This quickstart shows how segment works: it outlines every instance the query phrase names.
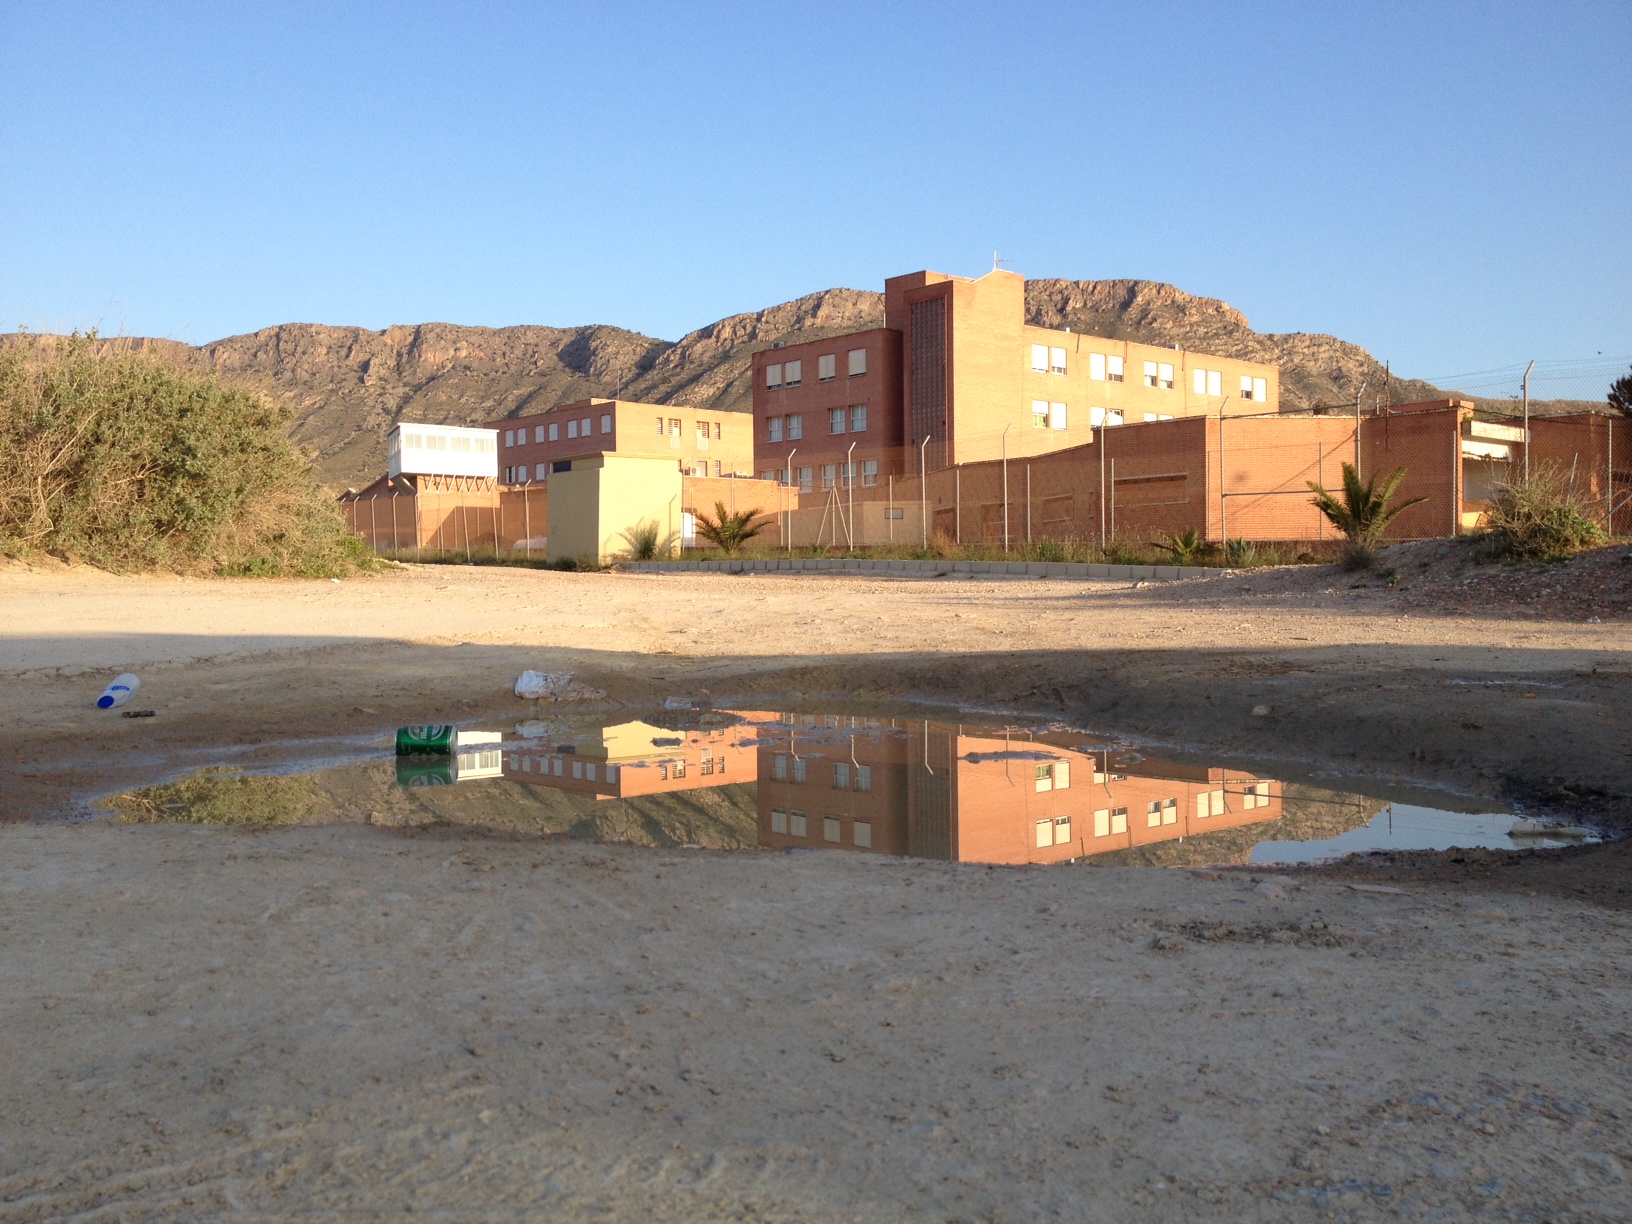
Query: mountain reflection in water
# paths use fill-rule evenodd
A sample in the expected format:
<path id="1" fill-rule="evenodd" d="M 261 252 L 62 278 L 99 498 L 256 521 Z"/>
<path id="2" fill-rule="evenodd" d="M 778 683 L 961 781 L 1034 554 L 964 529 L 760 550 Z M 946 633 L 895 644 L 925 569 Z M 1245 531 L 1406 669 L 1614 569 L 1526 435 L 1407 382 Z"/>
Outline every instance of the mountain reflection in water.
<path id="1" fill-rule="evenodd" d="M 720 712 L 739 720 L 725 726 L 672 731 L 637 720 L 569 736 L 465 745 L 453 761 L 432 767 L 414 760 L 399 765 L 399 780 L 414 786 L 495 777 L 593 799 L 629 799 L 746 783 L 755 783 L 759 843 L 770 848 L 810 847 L 970 862 L 1013 864 L 1046 863 L 1126 851 L 1279 820 L 1284 816 L 1282 783 L 1239 770 L 1176 763 L 1129 750 L 1083 743 L 1082 732 L 978 726 L 931 720 L 904 720 L 737 710 Z M 1351 808 L 1346 825 L 1364 824 L 1376 808 Z"/>

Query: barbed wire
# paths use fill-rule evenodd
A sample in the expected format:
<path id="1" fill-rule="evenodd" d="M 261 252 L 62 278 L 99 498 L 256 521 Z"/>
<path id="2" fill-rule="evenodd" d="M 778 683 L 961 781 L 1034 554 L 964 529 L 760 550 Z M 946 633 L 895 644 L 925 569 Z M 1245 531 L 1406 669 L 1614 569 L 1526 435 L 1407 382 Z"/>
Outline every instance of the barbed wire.
<path id="1" fill-rule="evenodd" d="M 1632 370 L 1632 358 L 1600 356 L 1590 358 L 1537 361 L 1530 377 L 1530 396 L 1532 400 L 1565 400 L 1600 402 L 1605 401 L 1611 382 Z M 1487 399 L 1519 399 L 1522 395 L 1524 376 L 1528 361 L 1491 369 L 1427 377 L 1426 381 L 1446 391 Z"/>

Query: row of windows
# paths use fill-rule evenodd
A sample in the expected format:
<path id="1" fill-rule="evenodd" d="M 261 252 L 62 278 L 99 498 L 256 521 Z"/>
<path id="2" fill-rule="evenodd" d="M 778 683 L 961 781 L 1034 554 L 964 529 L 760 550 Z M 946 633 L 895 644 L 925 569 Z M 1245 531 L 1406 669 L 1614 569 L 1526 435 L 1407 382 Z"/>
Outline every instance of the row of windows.
<path id="1" fill-rule="evenodd" d="M 575 779 L 593 781 L 603 780 L 608 783 L 617 783 L 619 776 L 619 766 L 612 764 L 598 766 L 596 762 L 558 755 L 546 756 L 532 756 L 510 755 L 509 768 L 514 773 L 530 774 L 535 772 L 541 776 L 565 777 L 570 776 Z"/>
<path id="2" fill-rule="evenodd" d="M 420 449 L 432 451 L 443 451 L 490 454 L 495 453 L 495 439 L 479 435 L 466 435 L 424 434 L 416 432 L 401 433 L 402 445 L 405 449 Z"/>
<path id="3" fill-rule="evenodd" d="M 588 417 L 565 421 L 565 435 L 568 439 L 587 438 L 594 434 L 593 419 Z M 694 426 L 700 445 L 711 437 L 717 440 L 722 438 L 723 426 L 721 422 L 696 421 Z M 534 443 L 554 442 L 560 439 L 562 426 L 560 422 L 534 426 Z M 669 435 L 676 439 L 682 436 L 683 423 L 681 419 L 657 417 L 655 421 L 658 436 Z M 504 443 L 505 448 L 527 444 L 527 428 L 505 430 Z M 613 414 L 603 414 L 600 418 L 600 432 L 603 436 L 613 434 Z M 490 442 L 486 448 L 490 452 L 492 447 Z"/>
<path id="4" fill-rule="evenodd" d="M 833 767 L 832 788 L 862 792 L 871 792 L 871 766 L 838 761 Z M 772 780 L 802 783 L 806 781 L 807 761 L 797 756 L 791 757 L 791 775 L 789 756 L 779 754 L 772 757 Z"/>
<path id="5" fill-rule="evenodd" d="M 1098 381 L 1123 382 L 1125 378 L 1125 365 L 1123 357 L 1094 353 L 1089 353 L 1089 378 Z M 1042 345 L 1031 345 L 1031 367 L 1034 372 L 1062 374 L 1067 373 L 1066 350 Z M 1175 367 L 1169 363 L 1146 361 L 1143 365 L 1143 385 L 1149 389 L 1175 389 Z M 1222 396 L 1223 372 L 1198 368 L 1192 371 L 1194 394 Z M 1240 380 L 1240 398 L 1260 402 L 1267 401 L 1267 379 L 1241 375 Z"/>
<path id="6" fill-rule="evenodd" d="M 785 362 L 768 364 L 765 368 L 767 389 L 794 388 L 802 385 L 802 360 L 790 360 Z M 847 370 L 850 377 L 865 375 L 867 371 L 867 350 L 863 348 L 847 351 Z M 817 357 L 818 382 L 833 381 L 836 377 L 836 354 L 824 354 Z"/>
<path id="7" fill-rule="evenodd" d="M 829 435 L 833 436 L 867 431 L 868 425 L 868 405 L 829 408 Z M 803 436 L 803 414 L 789 414 L 767 418 L 767 441 L 771 443 L 800 440 Z"/>
<path id="8" fill-rule="evenodd" d="M 821 488 L 825 491 L 835 489 L 849 489 L 853 479 L 862 487 L 870 488 L 878 486 L 879 461 L 874 458 L 841 463 L 820 465 Z M 791 470 L 801 493 L 813 492 L 817 466 L 800 466 Z M 780 484 L 791 483 L 787 469 L 761 469 L 759 478 Z M 902 517 L 898 514 L 891 517 Z"/>
<path id="9" fill-rule="evenodd" d="M 771 809 L 771 832 L 801 838 L 809 837 L 807 813 L 793 810 Z M 852 831 L 852 844 L 860 848 L 870 848 L 872 844 L 872 826 L 870 821 L 855 820 L 850 822 Z M 844 820 L 840 817 L 828 816 L 822 818 L 822 839 L 830 843 L 841 844 Z"/>

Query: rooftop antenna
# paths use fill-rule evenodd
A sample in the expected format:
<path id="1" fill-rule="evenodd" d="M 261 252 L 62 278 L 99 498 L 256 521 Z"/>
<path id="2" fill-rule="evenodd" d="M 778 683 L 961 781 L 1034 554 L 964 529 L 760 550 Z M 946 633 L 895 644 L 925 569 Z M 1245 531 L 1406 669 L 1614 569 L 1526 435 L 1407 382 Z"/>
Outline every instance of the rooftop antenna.
<path id="1" fill-rule="evenodd" d="M 993 271 L 999 270 L 1000 267 L 1012 264 L 1013 261 L 1002 259 L 998 251 L 994 249 L 992 268 Z"/>

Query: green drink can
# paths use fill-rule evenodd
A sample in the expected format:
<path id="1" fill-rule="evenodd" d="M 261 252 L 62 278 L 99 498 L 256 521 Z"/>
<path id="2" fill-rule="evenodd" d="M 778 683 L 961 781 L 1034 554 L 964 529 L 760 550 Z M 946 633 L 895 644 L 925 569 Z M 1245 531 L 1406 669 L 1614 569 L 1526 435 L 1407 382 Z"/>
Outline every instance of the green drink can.
<path id="1" fill-rule="evenodd" d="M 451 725 L 399 726 L 396 735 L 396 756 L 450 755 L 454 749 L 456 737 L 455 728 Z"/>
<path id="2" fill-rule="evenodd" d="M 458 780 L 451 760 L 429 760 L 422 758 L 401 758 L 396 761 L 396 779 L 399 785 L 410 788 L 454 785 Z"/>

